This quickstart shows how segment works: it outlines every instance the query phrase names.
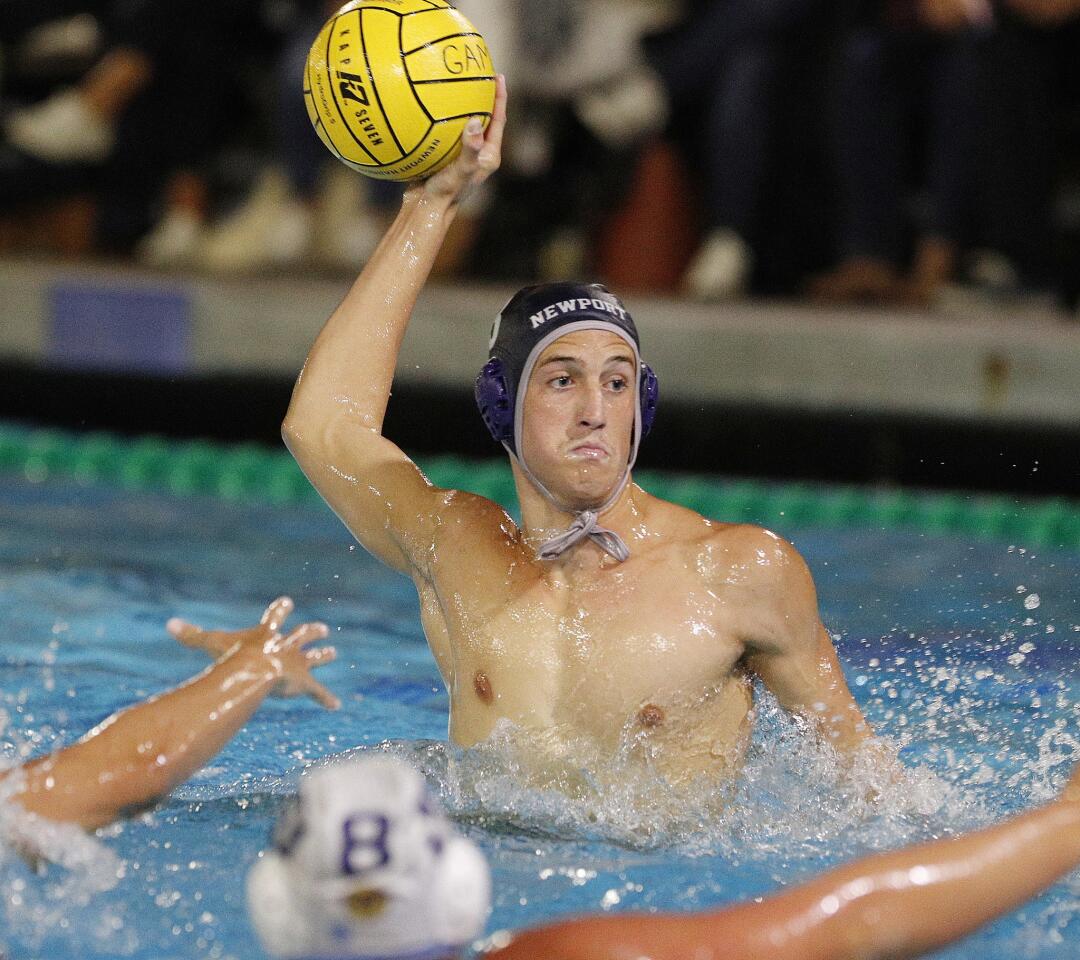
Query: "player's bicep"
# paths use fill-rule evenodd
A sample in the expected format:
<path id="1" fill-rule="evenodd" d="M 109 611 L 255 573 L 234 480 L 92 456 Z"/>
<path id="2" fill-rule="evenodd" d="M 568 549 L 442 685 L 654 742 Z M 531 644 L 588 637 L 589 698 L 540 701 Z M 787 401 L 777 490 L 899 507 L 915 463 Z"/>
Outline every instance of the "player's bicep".
<path id="1" fill-rule="evenodd" d="M 819 622 L 812 630 L 810 636 L 793 639 L 788 643 L 752 652 L 747 657 L 748 666 L 756 673 L 785 709 L 811 720 L 817 725 L 826 739 L 843 749 L 855 747 L 871 734 L 860 709 L 850 691 L 832 640 L 825 628 Z"/>
<path id="2" fill-rule="evenodd" d="M 436 520 L 445 492 L 433 486 L 416 465 L 397 445 L 378 434 L 364 429 L 352 429 L 350 438 L 328 437 L 321 443 L 300 442 L 285 433 L 286 443 L 308 479 L 362 545 L 377 558 L 401 572 L 412 573 L 423 563 L 433 542 Z"/>

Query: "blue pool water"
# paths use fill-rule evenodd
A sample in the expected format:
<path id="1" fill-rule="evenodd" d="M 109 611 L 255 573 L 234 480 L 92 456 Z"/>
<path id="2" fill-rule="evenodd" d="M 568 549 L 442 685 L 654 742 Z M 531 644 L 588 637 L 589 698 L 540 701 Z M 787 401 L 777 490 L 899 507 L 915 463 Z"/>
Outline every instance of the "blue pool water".
<path id="1" fill-rule="evenodd" d="M 202 669 L 200 655 L 174 644 L 162 627 L 170 615 L 230 629 L 254 622 L 269 599 L 287 591 L 297 602 L 297 618 L 331 623 L 340 658 L 320 676 L 344 700 L 341 712 L 328 714 L 305 700 L 269 701 L 219 758 L 155 812 L 88 838 L 64 827 L 38 839 L 66 864 L 35 874 L 0 837 L 0 952 L 10 957 L 132 956 L 137 958 L 260 957 L 243 906 L 243 880 L 303 765 L 356 748 L 394 751 L 421 764 L 451 813 L 491 858 L 497 891 L 491 930 L 584 910 L 686 910 L 751 898 L 863 853 L 976 826 L 1051 796 L 1078 751 L 1075 654 L 1080 644 L 1080 554 L 908 533 L 782 529 L 808 558 L 854 694 L 876 727 L 901 746 L 913 783 L 873 808 L 836 780 L 834 764 L 764 697 L 746 778 L 723 809 L 704 790 L 673 799 L 655 784 L 628 775 L 624 789 L 576 799 L 519 785 L 512 735 L 502 732 L 484 748 L 464 756 L 445 747 L 447 699 L 423 639 L 411 583 L 370 560 L 326 508 L 243 505 L 120 492 L 0 477 L 0 657 L 1 763 L 68 743 L 110 712 Z M 955 958 L 1074 958 L 1080 944 L 1080 884 L 1067 880 L 1027 907 L 940 956 Z M 19 830 L 21 818 L 0 803 L 0 832 Z"/>

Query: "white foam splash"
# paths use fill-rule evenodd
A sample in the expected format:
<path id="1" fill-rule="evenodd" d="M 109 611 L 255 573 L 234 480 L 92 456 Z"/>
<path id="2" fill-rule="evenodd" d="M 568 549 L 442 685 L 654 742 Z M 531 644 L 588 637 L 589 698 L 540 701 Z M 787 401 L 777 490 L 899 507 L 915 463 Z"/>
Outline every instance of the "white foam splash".
<path id="1" fill-rule="evenodd" d="M 115 887 L 125 874 L 124 862 L 100 841 L 73 824 L 50 821 L 29 813 L 12 799 L 24 786 L 20 770 L 0 780 L 0 886 L 5 892 L 2 902 L 3 931 L 22 947 L 37 950 L 46 939 L 68 929 L 90 930 L 97 947 L 119 955 L 133 951 L 136 941 L 132 931 L 119 914 L 95 900 L 96 895 Z"/>
<path id="2" fill-rule="evenodd" d="M 629 741 L 612 756 L 600 756 L 593 743 L 559 736 L 557 751 L 546 736 L 538 736 L 502 720 L 486 742 L 464 751 L 436 741 L 387 741 L 375 748 L 401 757 L 421 768 L 453 818 L 482 827 L 485 832 L 574 841 L 597 841 L 636 850 L 670 849 L 681 856 L 723 855 L 738 861 L 766 859 L 780 852 L 815 858 L 823 851 L 854 854 L 920 840 L 932 833 L 947 833 L 986 821 L 988 814 L 975 799 L 926 768 L 883 763 L 871 750 L 847 762 L 817 738 L 805 723 L 785 712 L 771 696 L 763 695 L 757 706 L 757 730 L 740 777 L 733 779 L 704 775 L 686 783 L 672 784 L 646 762 Z"/>

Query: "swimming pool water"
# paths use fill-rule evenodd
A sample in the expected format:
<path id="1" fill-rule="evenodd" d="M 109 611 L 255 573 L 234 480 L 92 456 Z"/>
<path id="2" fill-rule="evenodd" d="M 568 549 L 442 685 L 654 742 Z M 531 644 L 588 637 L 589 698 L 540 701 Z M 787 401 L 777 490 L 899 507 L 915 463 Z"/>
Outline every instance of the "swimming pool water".
<path id="1" fill-rule="evenodd" d="M 976 826 L 1050 796 L 1078 752 L 1075 655 L 1080 642 L 1080 554 L 883 531 L 783 529 L 807 558 L 816 577 L 825 621 L 835 634 L 849 682 L 874 726 L 901 746 L 913 784 L 870 807 L 858 787 L 838 782 L 834 764 L 764 697 L 746 777 L 723 809 L 706 787 L 672 798 L 656 782 L 628 777 L 625 790 L 578 798 L 522 786 L 514 775 L 515 737 L 503 730 L 486 746 L 466 756 L 445 746 L 447 699 L 421 633 L 411 583 L 369 559 L 325 507 L 239 505 L 198 498 L 182 499 L 10 477 L 0 480 L 0 707 L 4 712 L 3 763 L 68 743 L 110 712 L 199 671 L 205 660 L 169 639 L 162 626 L 172 614 L 209 626 L 236 628 L 255 621 L 270 598 L 288 592 L 297 602 L 295 621 L 320 618 L 330 624 L 340 659 L 319 675 L 344 701 L 340 712 L 326 713 L 307 700 L 270 700 L 218 758 L 156 811 L 85 840 L 76 830 L 60 830 L 49 841 L 71 869 L 52 866 L 38 876 L 4 844 L 0 848 L 0 951 L 10 957 L 131 956 L 140 958 L 261 957 L 244 911 L 244 876 L 267 839 L 273 816 L 304 765 L 357 748 L 390 750 L 419 763 L 462 828 L 481 844 L 492 862 L 497 896 L 490 931 L 583 910 L 694 909 L 755 896 L 865 852 Z M 1074 958 L 1080 945 L 1080 885 L 1068 880 L 1029 906 L 941 955 L 952 958 Z M 18 818 L 4 807 L 0 830 L 9 832 Z"/>

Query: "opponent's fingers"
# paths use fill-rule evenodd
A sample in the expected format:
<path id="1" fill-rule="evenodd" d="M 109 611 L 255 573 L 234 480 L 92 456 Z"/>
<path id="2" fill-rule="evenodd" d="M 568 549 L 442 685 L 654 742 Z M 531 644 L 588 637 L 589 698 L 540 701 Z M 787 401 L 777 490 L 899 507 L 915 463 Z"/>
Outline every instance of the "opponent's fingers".
<path id="1" fill-rule="evenodd" d="M 293 601 L 287 596 L 282 596 L 277 598 L 268 605 L 259 622 L 268 627 L 271 631 L 276 632 L 291 613 L 294 607 Z"/>
<path id="2" fill-rule="evenodd" d="M 311 622 L 300 625 L 289 633 L 284 642 L 287 647 L 303 646 L 315 640 L 324 639 L 329 633 L 329 628 L 325 623 L 317 622 Z"/>
<path id="3" fill-rule="evenodd" d="M 173 617 L 166 622 L 165 629 L 174 639 L 186 645 L 199 645 L 206 632 L 203 629 L 177 617 Z"/>
<path id="4" fill-rule="evenodd" d="M 335 660 L 337 656 L 336 648 L 332 646 L 327 646 L 305 651 L 305 657 L 308 664 L 309 668 L 317 667 Z"/>
<path id="5" fill-rule="evenodd" d="M 305 679 L 302 685 L 303 690 L 325 708 L 329 710 L 337 710 L 340 706 L 340 700 L 323 685 L 309 675 Z"/>

